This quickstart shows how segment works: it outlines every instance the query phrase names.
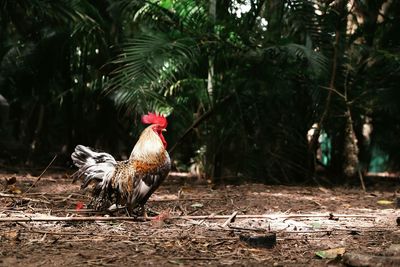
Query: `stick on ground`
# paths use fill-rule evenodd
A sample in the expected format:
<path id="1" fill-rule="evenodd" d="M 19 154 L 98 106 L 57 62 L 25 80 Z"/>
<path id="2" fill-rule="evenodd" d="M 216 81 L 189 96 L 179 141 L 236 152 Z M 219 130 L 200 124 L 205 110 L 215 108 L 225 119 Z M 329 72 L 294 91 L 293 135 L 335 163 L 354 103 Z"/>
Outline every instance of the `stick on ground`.
<path id="1" fill-rule="evenodd" d="M 52 222 L 65 221 L 78 221 L 82 222 L 86 221 L 90 222 L 91 221 L 147 221 L 151 220 L 151 216 L 150 218 L 146 217 L 104 217 L 95 216 L 91 217 L 7 217 L 1 218 L 0 216 L 0 222 L 40 222 L 44 221 L 49 222 L 54 221 Z"/>
<path id="2" fill-rule="evenodd" d="M 38 177 L 36 181 L 23 193 L 25 194 L 33 187 L 39 182 L 43 175 L 55 160 L 57 158 L 57 154 L 56 154 L 49 164 L 47 166 Z"/>
<path id="3" fill-rule="evenodd" d="M 155 217 L 104 217 L 100 216 L 86 217 L 56 217 L 50 216 L 48 217 L 0 217 L 0 222 L 18 222 L 41 221 L 150 221 Z M 255 218 L 264 219 L 275 219 L 305 217 L 318 217 L 316 218 L 330 217 L 331 215 L 322 214 L 320 215 L 313 214 L 295 215 L 280 215 L 276 216 L 260 215 L 254 214 L 256 215 L 236 215 L 232 217 L 247 219 Z M 218 213 L 214 213 L 206 216 L 172 216 L 168 219 L 199 220 L 204 220 L 200 224 L 206 220 L 225 219 L 231 218 L 233 214 L 231 215 L 215 215 Z M 354 218 L 352 217 L 365 218 L 376 218 L 376 216 L 359 215 L 345 214 L 340 215 L 335 215 L 335 217 Z"/>
<path id="4" fill-rule="evenodd" d="M 222 224 L 222 227 L 226 227 L 229 223 L 233 222 L 235 218 L 238 213 L 238 211 L 234 211 L 236 212 L 233 212 L 231 216 Z"/>

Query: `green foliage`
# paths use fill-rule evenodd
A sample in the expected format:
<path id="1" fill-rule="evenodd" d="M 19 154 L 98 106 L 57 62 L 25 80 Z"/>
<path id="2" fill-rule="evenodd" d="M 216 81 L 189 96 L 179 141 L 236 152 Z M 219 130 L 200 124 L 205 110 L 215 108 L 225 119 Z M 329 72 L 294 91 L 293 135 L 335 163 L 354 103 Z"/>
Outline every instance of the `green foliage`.
<path id="1" fill-rule="evenodd" d="M 108 58 L 106 29 L 107 24 L 96 7 L 85 1 L 41 1 L 2 1 L 0 21 L 2 25 L 0 55 L 0 93 L 10 100 L 10 115 L 8 135 L 2 138 L 2 151 L 10 151 L 4 157 L 14 158 L 16 162 L 39 162 L 54 156 L 48 151 L 62 151 L 67 154 L 77 142 L 92 140 L 95 133 L 98 137 L 97 141 L 107 142 L 102 135 L 108 129 L 103 129 L 97 122 L 105 110 L 116 113 L 114 107 L 99 97 L 99 88 L 103 88 L 103 75 L 98 71 Z M 114 119 L 106 116 L 101 120 L 111 126 L 116 124 Z"/>
<path id="2" fill-rule="evenodd" d="M 119 66 L 112 74 L 112 79 L 109 85 L 110 90 L 116 91 L 113 95 L 117 105 L 124 105 L 142 112 L 146 110 L 155 108 L 152 104 L 160 104 L 164 106 L 168 106 L 162 96 L 169 94 L 173 94 L 178 88 L 175 81 L 178 79 L 177 74 L 181 75 L 186 72 L 189 64 L 193 64 L 196 59 L 197 50 L 195 44 L 192 39 L 178 36 L 172 36 L 165 34 L 154 34 L 148 33 L 140 36 L 130 42 L 126 43 L 123 54 L 119 55 L 112 63 Z"/>
<path id="3" fill-rule="evenodd" d="M 259 28 L 253 36 L 248 33 L 258 28 L 259 24 L 240 24 L 241 28 L 235 29 L 237 18 L 232 14 L 217 21 L 214 27 L 209 27 L 209 21 L 205 11 L 207 2 L 189 1 L 181 2 L 177 1 L 168 6 L 168 11 L 164 10 L 163 3 L 155 8 L 153 4 L 144 5 L 135 17 L 145 19 L 148 27 L 143 27 L 133 40 L 127 43 L 119 57 L 113 62 L 119 66 L 110 80 L 110 88 L 115 91 L 114 96 L 117 103 L 139 110 L 168 108 L 168 112 L 194 114 L 194 119 L 204 113 L 212 112 L 214 116 L 198 127 L 195 137 L 198 141 L 194 144 L 192 150 L 202 149 L 206 145 L 205 156 L 202 163 L 211 175 L 224 175 L 235 176 L 240 173 L 266 179 L 273 177 L 277 182 L 283 174 L 288 182 L 309 173 L 304 164 L 307 160 L 306 132 L 311 124 L 312 110 L 306 106 L 312 102 L 310 92 L 305 87 L 305 81 L 312 83 L 326 74 L 328 70 L 326 58 L 309 47 L 283 40 L 274 46 L 255 37 L 260 35 Z M 208 55 L 213 55 L 217 73 L 214 78 L 215 85 L 212 99 L 208 94 L 206 86 L 208 62 Z M 299 116 L 298 108 L 307 110 L 309 117 Z M 277 111 L 281 108 L 285 109 L 288 116 L 283 116 Z M 300 123 L 290 126 L 292 120 Z M 259 161 L 265 158 L 268 164 Z M 256 18 L 258 13 L 250 12 Z M 243 162 L 242 158 L 252 158 Z M 219 171 L 214 166 L 221 166 Z M 234 151 L 245 151 L 238 154 Z M 227 97 L 229 105 L 225 105 Z"/>

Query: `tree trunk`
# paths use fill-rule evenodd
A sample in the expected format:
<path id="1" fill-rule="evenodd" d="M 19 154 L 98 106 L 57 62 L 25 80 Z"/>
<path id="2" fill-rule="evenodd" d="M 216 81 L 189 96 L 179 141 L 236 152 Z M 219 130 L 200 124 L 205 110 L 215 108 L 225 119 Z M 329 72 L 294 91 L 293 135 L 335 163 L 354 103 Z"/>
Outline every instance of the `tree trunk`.
<path id="1" fill-rule="evenodd" d="M 207 90 L 209 97 L 210 103 L 214 102 L 213 101 L 214 85 L 214 57 L 209 51 L 208 60 L 208 71 L 207 86 Z M 211 21 L 211 27 L 213 27 L 215 23 L 216 19 L 216 0 L 210 0 L 209 13 L 210 23 Z M 213 29 L 210 29 L 211 32 L 213 32 Z"/>
<path id="2" fill-rule="evenodd" d="M 283 14 L 285 1 L 277 0 L 269 0 L 264 4 L 266 5 L 265 12 L 265 17 L 268 22 L 267 40 L 272 43 L 276 43 L 280 41 L 281 35 L 281 28 L 283 24 L 282 21 Z"/>
<path id="3" fill-rule="evenodd" d="M 356 137 L 353 125 L 353 121 L 349 107 L 347 107 L 346 116 L 345 136 L 344 145 L 344 152 L 343 173 L 346 178 L 352 178 L 358 173 L 358 169 L 359 161 L 358 156 L 359 150 L 357 144 L 358 141 Z"/>
<path id="4" fill-rule="evenodd" d="M 218 184 L 221 182 L 221 172 L 222 168 L 221 163 L 221 152 L 218 151 L 219 143 L 216 139 L 217 134 L 212 134 L 214 135 L 210 135 L 210 139 L 208 143 L 208 147 L 207 147 L 210 160 L 209 162 L 212 164 L 210 172 L 210 176 L 212 177 L 213 183 Z M 214 104 L 215 100 L 215 89 L 214 87 L 215 83 L 214 62 L 215 58 L 213 54 L 213 51 L 209 51 L 208 60 L 208 67 L 207 88 L 207 92 L 209 97 L 210 105 L 210 109 Z M 213 28 L 216 21 L 216 14 L 217 0 L 210 0 L 209 7 L 209 16 L 211 24 L 211 28 L 210 31 L 213 32 L 214 30 Z M 213 131 L 215 131 L 216 127 L 213 127 Z"/>

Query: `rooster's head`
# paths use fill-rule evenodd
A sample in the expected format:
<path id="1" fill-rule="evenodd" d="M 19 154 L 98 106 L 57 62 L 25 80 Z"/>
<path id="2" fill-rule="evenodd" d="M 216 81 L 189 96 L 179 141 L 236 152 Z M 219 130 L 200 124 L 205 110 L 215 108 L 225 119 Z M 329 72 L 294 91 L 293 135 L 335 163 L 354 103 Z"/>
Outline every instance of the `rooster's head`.
<path id="1" fill-rule="evenodd" d="M 162 134 L 162 131 L 166 131 L 167 125 L 168 124 L 167 120 L 163 115 L 149 112 L 149 113 L 142 116 L 141 120 L 143 124 L 150 124 L 153 131 L 157 133 L 159 136 L 165 148 L 166 148 L 167 144 L 165 139 Z"/>

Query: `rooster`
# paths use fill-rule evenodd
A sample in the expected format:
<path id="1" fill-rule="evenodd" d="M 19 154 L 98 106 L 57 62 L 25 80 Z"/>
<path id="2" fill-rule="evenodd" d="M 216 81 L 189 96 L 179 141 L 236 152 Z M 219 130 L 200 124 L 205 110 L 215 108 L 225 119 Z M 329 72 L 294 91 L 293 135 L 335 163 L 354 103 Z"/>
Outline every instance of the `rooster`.
<path id="1" fill-rule="evenodd" d="M 160 185 L 167 176 L 170 170 L 171 166 L 169 154 L 166 150 L 167 144 L 162 132 L 166 131 L 167 121 L 164 116 L 153 113 L 148 113 L 147 115 L 143 115 L 141 120 L 143 124 L 150 124 L 141 134 L 131 153 L 130 158 L 124 161 L 116 161 L 113 156 L 107 153 L 95 151 L 83 145 L 77 145 L 71 156 L 74 163 L 79 169 L 73 176 L 74 181 L 83 177 L 82 189 L 87 187 L 92 182 L 96 183 L 93 190 L 93 199 L 91 203 L 96 210 L 103 210 L 108 208 L 113 204 L 120 207 L 125 206 L 129 215 L 132 215 L 135 208 L 140 207 L 143 215 L 147 216 L 145 208 L 145 204 L 149 198 Z"/>

